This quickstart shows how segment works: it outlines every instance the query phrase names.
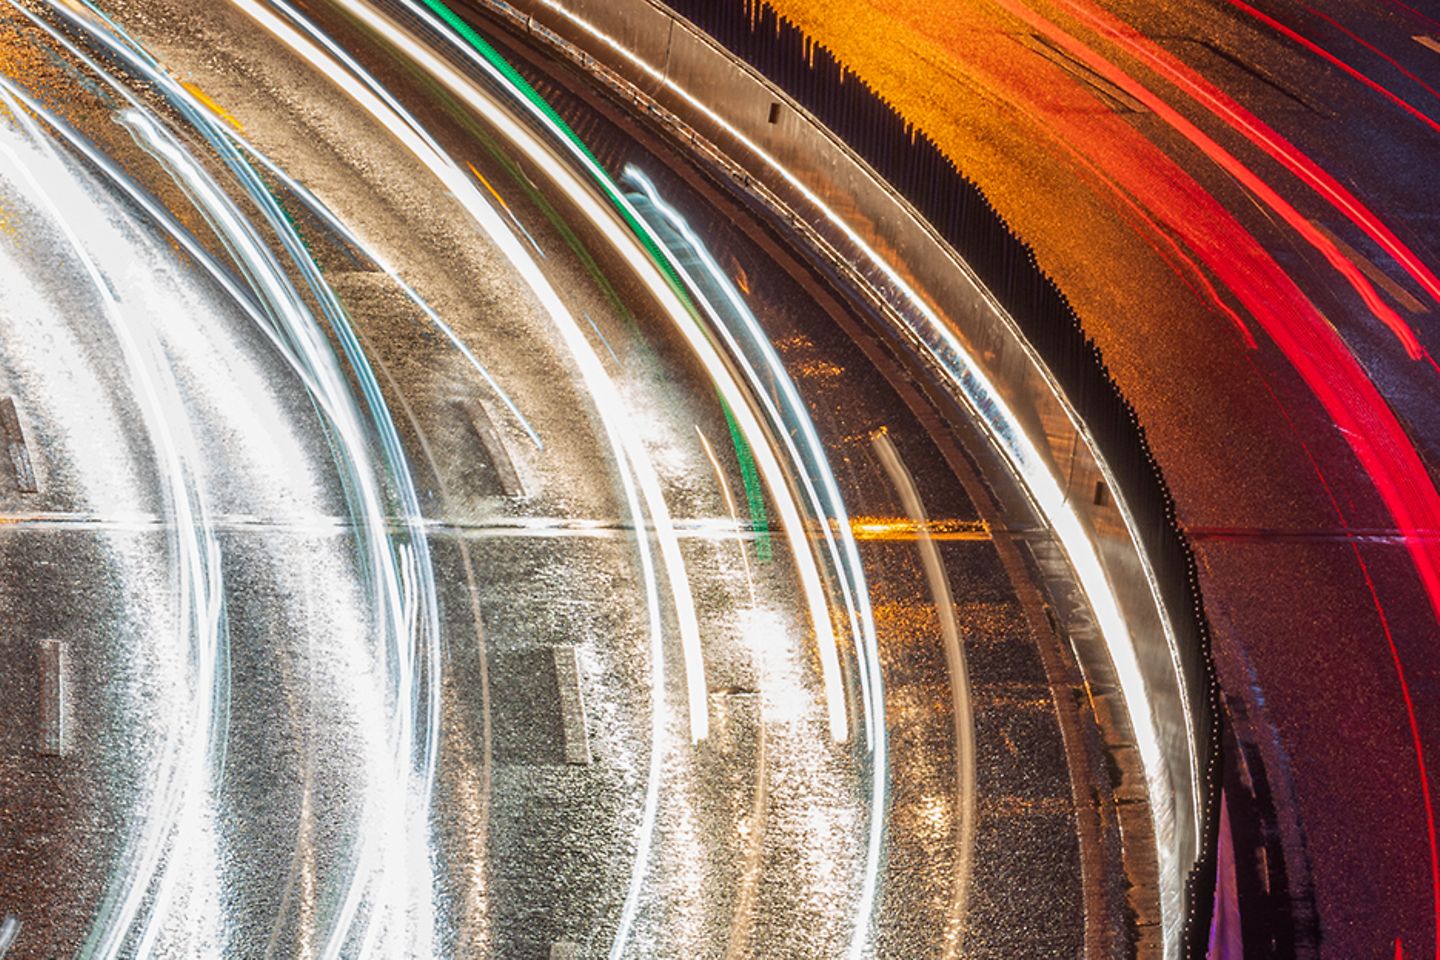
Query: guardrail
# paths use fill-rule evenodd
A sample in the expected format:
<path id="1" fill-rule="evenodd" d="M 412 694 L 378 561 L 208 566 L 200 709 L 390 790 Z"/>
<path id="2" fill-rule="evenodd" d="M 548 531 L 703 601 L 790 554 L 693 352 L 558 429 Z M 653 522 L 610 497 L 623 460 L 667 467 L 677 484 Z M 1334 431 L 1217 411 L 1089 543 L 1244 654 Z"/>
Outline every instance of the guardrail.
<path id="1" fill-rule="evenodd" d="M 1194 556 L 1175 518 L 1174 504 L 1141 426 L 1071 305 L 983 194 L 937 147 L 831 54 L 765 4 L 746 0 L 553 0 L 477 0 L 563 48 L 663 122 L 685 132 L 693 146 L 790 216 L 790 225 L 829 257 L 838 272 L 872 291 L 888 306 L 896 335 L 929 364 L 980 419 L 1054 529 L 1085 590 L 1120 682 L 1124 705 L 1142 762 L 1156 844 L 1161 936 L 1164 956 L 1204 956 L 1213 894 L 1220 713 Z"/>

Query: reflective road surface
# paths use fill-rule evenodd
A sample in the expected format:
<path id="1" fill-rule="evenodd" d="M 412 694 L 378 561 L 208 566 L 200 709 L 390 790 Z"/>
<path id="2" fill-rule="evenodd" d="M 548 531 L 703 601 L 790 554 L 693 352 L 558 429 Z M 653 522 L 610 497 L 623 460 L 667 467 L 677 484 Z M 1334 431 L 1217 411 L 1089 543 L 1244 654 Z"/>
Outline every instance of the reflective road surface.
<path id="1" fill-rule="evenodd" d="M 945 423 L 864 330 L 860 309 L 669 147 L 576 76 L 431 3 L 14 0 L 0 9 L 0 408 L 9 456 L 0 484 L 0 957 L 1037 957 L 1121 954 L 1153 917 L 1144 876 L 1126 877 L 1114 782 L 1084 682 L 1024 541 L 1046 531 L 1009 527 L 986 490 L 993 457 L 970 426 Z"/>

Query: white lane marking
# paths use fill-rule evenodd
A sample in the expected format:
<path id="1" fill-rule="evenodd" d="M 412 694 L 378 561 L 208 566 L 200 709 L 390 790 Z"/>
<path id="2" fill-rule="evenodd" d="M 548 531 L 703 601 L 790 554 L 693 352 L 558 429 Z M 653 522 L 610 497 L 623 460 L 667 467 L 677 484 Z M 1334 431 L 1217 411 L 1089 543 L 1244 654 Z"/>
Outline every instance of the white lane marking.
<path id="1" fill-rule="evenodd" d="M 565 763 L 573 765 L 588 765 L 593 761 L 589 745 L 583 694 L 577 648 L 572 645 L 556 645 L 552 650 L 560 701 Z"/>
<path id="2" fill-rule="evenodd" d="M 39 643 L 39 695 L 38 716 L 40 753 L 51 756 L 65 756 L 67 741 L 67 717 L 66 651 L 64 642 L 56 639 L 42 639 Z"/>

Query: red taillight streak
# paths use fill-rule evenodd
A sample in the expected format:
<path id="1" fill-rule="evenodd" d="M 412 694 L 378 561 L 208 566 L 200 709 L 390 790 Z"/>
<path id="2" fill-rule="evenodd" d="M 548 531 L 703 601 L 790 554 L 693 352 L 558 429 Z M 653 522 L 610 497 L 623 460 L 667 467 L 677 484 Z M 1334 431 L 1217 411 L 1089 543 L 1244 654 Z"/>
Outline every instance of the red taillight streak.
<path id="1" fill-rule="evenodd" d="M 1440 552 L 1419 535 L 1422 530 L 1440 530 L 1440 497 L 1401 424 L 1347 346 L 1283 271 L 1212 197 L 1209 225 L 1185 217 L 1190 211 L 1156 208 L 1153 195 L 1147 201 L 1232 289 L 1305 382 L 1346 441 L 1393 518 L 1438 621 L 1440 612 Z M 1050 38 L 1095 71 L 1143 103 L 1263 199 L 1303 235 L 1334 264 L 1339 252 L 1257 177 L 1155 95 L 1064 31 L 1012 0 L 994 1 Z M 1440 959 L 1440 852 L 1437 848 L 1432 801 L 1413 702 L 1386 622 L 1387 636 L 1410 723 L 1425 808 L 1436 935 L 1436 956 Z M 1111 169 L 1128 170 L 1144 179 L 1149 172 L 1122 155 L 1113 157 Z M 1204 242 L 1223 227 L 1230 232 L 1231 250 L 1217 250 Z M 1412 356 L 1423 355 L 1411 330 L 1401 322 L 1396 335 L 1408 331 Z M 1347 260 L 1335 267 L 1348 277 L 1357 271 Z M 1236 253 L 1236 242 L 1252 254 L 1247 263 Z M 1369 283 L 1351 278 L 1362 295 Z"/>
<path id="2" fill-rule="evenodd" d="M 1431 87 L 1418 76 L 1406 68 L 1396 60 L 1346 27 L 1338 21 L 1326 14 L 1312 7 L 1305 7 L 1306 12 L 1330 24 L 1348 37 L 1388 63 L 1404 76 L 1428 92 L 1432 96 L 1440 100 L 1440 92 Z"/>
<path id="3" fill-rule="evenodd" d="M 1208 301 L 1216 311 L 1231 321 L 1248 349 L 1256 349 L 1258 345 L 1253 333 L 1238 312 L 1225 302 L 1200 264 L 1182 248 L 1169 231 L 1159 224 L 1118 181 L 1066 140 L 1059 140 L 1060 145 L 1073 160 L 1085 168 L 1105 187 L 1113 208 L 1130 214 L 1147 229 L 1142 234 L 1148 245 L 1182 283 L 1198 296 Z"/>
<path id="4" fill-rule="evenodd" d="M 1372 212 L 1305 154 L 1201 77 L 1128 26 L 1095 7 L 1072 0 L 1061 0 L 1062 4 L 1096 30 L 1125 47 L 1295 174 L 1371 237 L 1439 303 L 1440 279 Z M 1411 359 L 1420 358 L 1420 345 L 1413 329 L 1385 304 L 1362 274 L 1327 239 L 1244 165 L 1142 84 L 1053 24 L 1027 11 L 1021 16 L 1062 44 L 1091 68 L 1135 97 L 1249 188 L 1309 242 L 1346 278 L 1375 315 L 1400 339 Z M 1011 10 L 1017 6 L 1010 0 L 997 0 Z M 1240 6 L 1243 0 L 1229 0 Z"/>
<path id="5" fill-rule="evenodd" d="M 1357 542 L 1352 541 L 1350 545 L 1376 611 L 1392 661 L 1407 717 L 1426 816 L 1426 825 L 1430 856 L 1430 874 L 1433 908 L 1436 918 L 1436 953 L 1440 957 L 1440 851 L 1427 766 L 1414 703 L 1393 634 L 1372 577 Z M 1348 519 L 1334 491 L 1310 448 L 1301 435 L 1289 413 L 1264 376 L 1251 360 L 1252 369 L 1273 400 L 1308 461 L 1333 509 L 1341 529 L 1349 529 Z M 1403 956 L 1401 942 L 1398 937 L 1395 941 L 1397 956 Z"/>
<path id="6" fill-rule="evenodd" d="M 1130 174 L 1115 179 L 1135 185 L 1133 192 L 1152 212 L 1187 243 L 1234 293 L 1300 373 L 1357 455 L 1403 534 L 1440 529 L 1440 498 L 1402 426 L 1341 338 L 1288 277 L 1217 201 L 1176 168 L 1154 171 L 1155 156 L 1137 157 L 1130 146 L 1096 142 L 1090 147 L 1109 170 Z M 1049 22 L 1021 7 L 1015 0 L 995 0 L 1096 69 L 1157 111 L 1169 112 L 1180 125 L 1189 123 L 1142 87 Z M 1433 556 L 1417 538 L 1407 544 L 1438 617 L 1440 617 L 1440 549 Z M 1208 142 L 1220 157 L 1228 157 L 1240 181 L 1258 192 L 1273 192 L 1213 142 Z M 1074 141 L 1086 131 L 1059 113 L 1045 120 Z M 1329 243 L 1303 218 L 1296 226 L 1316 235 L 1317 243 Z M 1202 142 L 1209 141 L 1202 132 L 1193 131 Z"/>
<path id="7" fill-rule="evenodd" d="M 1286 25 L 1241 0 L 1229 0 L 1231 5 L 1244 12 L 1333 65 L 1384 97 L 1434 130 L 1440 133 L 1440 123 L 1362 72 Z"/>

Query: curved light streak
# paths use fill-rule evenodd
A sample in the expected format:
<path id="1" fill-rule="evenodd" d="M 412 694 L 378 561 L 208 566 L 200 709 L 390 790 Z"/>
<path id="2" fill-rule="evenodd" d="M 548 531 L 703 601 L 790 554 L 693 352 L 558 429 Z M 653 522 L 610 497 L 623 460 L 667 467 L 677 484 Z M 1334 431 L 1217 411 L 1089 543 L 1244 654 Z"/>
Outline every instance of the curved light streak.
<path id="1" fill-rule="evenodd" d="M 354 0 L 339 0 L 349 10 L 493 123 L 498 132 L 543 168 L 594 227 L 602 231 L 695 350 L 748 437 L 764 436 L 738 387 L 725 373 L 724 364 L 695 324 L 668 277 L 657 274 L 652 258 L 658 251 L 643 246 L 642 240 L 617 223 L 614 211 L 600 203 L 564 164 L 555 164 L 553 156 L 529 130 L 499 109 L 468 79 L 365 4 Z M 784 475 L 766 443 L 754 445 L 757 462 L 779 504 L 782 520 L 803 582 L 822 657 L 834 657 L 834 639 L 819 574 L 804 541 L 804 528 L 794 503 L 785 492 Z M 565 147 L 579 154 L 586 169 L 610 182 L 590 155 L 561 133 L 552 118 L 526 96 L 517 99 L 538 121 L 559 135 Z M 842 740 L 848 737 L 843 697 L 839 684 L 838 662 L 834 666 L 827 688 L 832 735 Z M 510 79 L 476 52 L 452 37 L 455 48 L 504 89 Z M 454 185 L 444 178 L 461 203 L 485 202 L 470 182 L 462 178 Z M 633 211 L 611 184 L 608 198 L 633 219 Z M 700 703 L 692 699 L 692 710 L 704 715 L 703 692 L 690 685 L 691 691 L 703 693 Z M 429 19 L 429 14 L 406 0 L 406 4 L 418 18 Z M 657 521 L 663 548 L 665 526 Z"/>
<path id="2" fill-rule="evenodd" d="M 381 452 L 381 464 L 372 463 L 362 415 L 325 336 L 279 264 L 202 170 L 143 112 L 133 107 L 123 115 L 144 146 L 156 155 L 218 231 L 255 292 L 280 339 L 311 373 L 307 386 L 315 389 L 340 441 L 336 448 L 344 466 L 345 488 L 358 518 L 369 573 L 375 578 L 375 608 L 386 640 L 395 710 L 388 720 L 389 762 L 398 773 L 418 760 L 418 784 L 402 773 L 375 777 L 366 805 L 382 828 L 364 831 L 341 905 L 326 941 L 325 956 L 335 956 L 350 938 L 364 892 L 381 899 L 401 887 L 392 881 L 380 887 L 367 878 L 383 844 L 392 851 L 414 845 L 395 836 L 409 822 L 403 812 L 412 802 L 419 811 L 428 811 L 438 739 L 439 635 L 434 582 L 415 489 L 395 429 L 368 363 L 341 308 L 301 244 L 287 218 L 209 112 L 196 108 L 188 93 L 131 41 L 122 43 L 114 34 L 117 28 L 91 7 L 99 22 L 58 7 L 52 7 L 147 79 L 206 137 L 254 201 L 315 296 L 358 381 Z M 382 465 L 400 499 L 409 542 L 392 543 L 382 489 L 375 483 L 376 467 Z M 362 919 L 359 937 L 362 956 L 378 935 L 371 913 Z M 393 851 L 385 858 L 392 868 L 398 863 Z"/>
<path id="3" fill-rule="evenodd" d="M 11 147 L 0 142 L 0 152 L 40 201 L 89 279 L 131 378 L 164 482 L 169 506 L 175 513 L 172 538 L 180 577 L 177 647 L 192 670 L 189 710 L 181 701 L 166 726 L 156 803 L 138 839 L 132 838 L 126 857 L 130 864 L 120 887 L 111 886 L 101 910 L 105 923 L 94 929 L 81 952 L 86 956 L 117 957 L 134 930 L 139 936 L 136 953 L 146 956 L 152 948 L 197 827 L 195 805 L 184 802 L 207 788 L 225 733 L 214 723 L 228 688 L 228 678 L 217 669 L 224 659 L 224 606 L 218 544 L 211 524 L 203 482 L 192 465 L 199 461 L 175 382 L 151 328 L 127 316 L 99 265 L 94 260 L 56 196 L 71 196 L 71 191 L 49 189 Z M 8 92 L 0 90 L 0 99 L 43 155 L 53 178 L 63 167 L 44 134 Z M 153 884 L 156 890 L 142 918 L 142 908 Z"/>
<path id="4" fill-rule="evenodd" d="M 638 187 L 641 197 L 659 213 L 663 223 L 677 234 L 680 242 L 670 244 L 652 227 L 654 240 L 668 255 L 670 263 L 726 345 L 730 356 L 743 372 L 757 403 L 763 408 L 794 465 L 831 558 L 855 636 L 868 748 L 872 750 L 870 817 L 866 858 L 850 956 L 858 959 L 867 943 L 875 901 L 888 807 L 888 737 L 885 722 L 883 684 L 869 591 L 848 515 L 824 447 L 792 378 L 747 304 L 726 277 L 708 248 L 678 212 L 663 200 L 646 174 L 634 166 L 627 168 L 622 179 Z M 686 261 L 695 259 L 708 276 L 702 283 L 692 274 Z M 707 295 L 706 288 L 718 289 L 726 302 L 720 308 Z M 755 353 L 768 376 L 762 378 L 749 357 Z M 644 210 L 636 207 L 637 215 L 645 222 Z"/>
<path id="5" fill-rule="evenodd" d="M 505 241 L 514 237 L 488 203 L 450 157 L 436 148 L 433 139 L 416 133 L 417 125 L 392 98 L 381 98 L 374 90 L 380 85 L 362 71 L 358 76 L 343 68 L 294 29 L 253 0 L 232 0 L 233 4 L 322 73 L 327 78 L 381 124 L 437 178 L 496 243 L 541 302 L 575 357 L 598 408 L 622 440 L 626 457 L 636 470 L 637 480 L 654 525 L 678 617 L 687 670 L 692 740 L 704 739 L 708 726 L 703 664 L 693 598 L 672 521 L 649 456 L 625 415 L 618 393 L 572 317 L 529 254 L 517 245 L 513 251 Z M 583 345 L 584 357 L 574 350 Z M 579 340 L 569 337 L 572 328 Z"/>
<path id="6" fill-rule="evenodd" d="M 957 862 L 953 877 L 950 910 L 946 924 L 943 960 L 955 960 L 962 955 L 970 883 L 975 849 L 976 811 L 976 760 L 974 718 L 971 705 L 968 671 L 948 577 L 940 552 L 931 534 L 928 516 L 913 477 L 884 429 L 872 434 L 872 446 L 900 497 L 902 505 L 915 525 L 917 546 L 935 607 L 950 680 L 955 748 L 956 787 L 960 810 L 956 832 Z"/>
<path id="7" fill-rule="evenodd" d="M 1440 279 L 1366 206 L 1317 163 L 1205 79 L 1113 17 L 1080 0 L 1063 0 L 1065 8 L 1142 60 L 1282 165 L 1383 248 L 1433 299 L 1440 303 Z M 1153 92 L 1062 29 L 1014 0 L 993 0 L 1007 10 L 1066 49 L 1072 55 L 1135 98 L 1254 193 L 1307 242 L 1348 282 L 1375 316 L 1398 338 L 1412 360 L 1424 354 L 1414 330 L 1383 300 L 1355 265 L 1323 234 L 1251 170 Z M 1241 0 L 1229 0 L 1235 7 L 1248 8 Z"/>
<path id="8" fill-rule="evenodd" d="M 933 361 L 946 370 L 982 426 L 1013 469 L 1064 550 L 1095 615 L 1115 667 L 1147 780 L 1151 810 L 1158 823 L 1174 823 L 1170 810 L 1178 792 L 1165 764 L 1154 707 L 1139 666 L 1134 639 L 1085 525 L 1018 419 L 945 321 L 897 270 L 820 197 L 774 156 L 689 91 L 645 61 L 617 39 L 554 0 L 542 0 L 547 7 L 617 53 L 661 87 L 721 129 L 795 190 L 875 268 L 921 321 L 906 318 L 905 323 Z M 1167 958 L 1178 956 L 1184 866 L 1175 861 L 1174 851 L 1158 844 Z M 1187 757 L 1192 788 L 1186 802 L 1198 811 L 1202 808 L 1200 759 L 1187 697 L 1180 697 L 1186 709 Z M 1146 581 L 1157 609 L 1172 663 L 1178 664 L 1178 644 L 1153 569 L 1145 562 Z M 1133 516 L 1122 501 L 1116 503 L 1132 542 L 1141 543 Z M 1108 467 L 1100 460 L 1099 467 L 1111 489 L 1118 489 Z M 1194 844 L 1200 844 L 1200 818 L 1195 818 Z M 980 288 L 999 316 L 1004 309 Z M 1075 426 L 1089 440 L 1083 424 Z"/>
<path id="9" fill-rule="evenodd" d="M 747 436 L 776 502 L 806 594 L 821 656 L 832 737 L 840 741 L 849 738 L 835 641 L 819 575 L 805 538 L 798 510 L 785 485 L 785 475 L 768 443 L 755 441 L 765 436 L 724 362 L 692 318 L 672 280 L 652 270 L 655 261 L 672 268 L 634 210 L 592 156 L 546 107 L 513 82 L 514 78 L 443 29 L 455 49 L 499 85 L 515 94 L 517 102 L 545 127 L 588 173 L 636 234 L 632 234 L 615 223 L 613 211 L 598 203 L 565 166 L 553 163 L 550 153 L 523 127 L 493 108 L 477 89 L 451 67 L 356 0 L 341 0 L 344 5 L 492 122 L 499 131 L 543 168 L 584 215 L 610 238 L 614 249 L 622 253 L 689 343 Z M 849 956 L 858 960 L 868 942 L 882 853 L 887 787 L 887 769 L 878 657 L 861 654 L 862 669 L 869 673 L 869 685 L 877 692 L 865 714 L 873 738 L 871 826 L 865 870 Z M 437 26 L 415 2 L 402 0 L 414 15 Z M 873 624 L 857 650 L 874 649 Z M 614 957 L 623 945 L 617 939 Z M 692 700 L 692 731 L 695 706 Z"/>
<path id="10" fill-rule="evenodd" d="M 449 157 L 435 150 L 365 84 L 352 82 L 347 72 L 296 31 L 251 0 L 231 0 L 239 8 L 311 64 L 381 124 L 447 188 L 526 283 L 548 315 L 580 371 L 607 432 L 635 522 L 646 579 L 652 642 L 652 750 L 640 831 L 637 841 L 636 860 L 611 955 L 618 958 L 623 952 L 636 913 L 657 821 L 666 718 L 663 703 L 663 641 L 648 545 L 635 494 L 637 485 L 650 515 L 676 609 L 686 661 L 692 742 L 704 738 L 708 728 L 708 706 L 693 598 L 672 521 L 650 458 L 625 411 L 617 390 L 583 332 L 528 252 L 497 212 Z"/>
<path id="11" fill-rule="evenodd" d="M 660 215 L 660 223 L 677 233 L 680 244 L 667 244 L 641 208 L 632 202 L 637 218 L 648 227 L 655 244 L 666 253 L 671 268 L 684 282 L 686 290 L 726 346 L 728 356 L 741 368 L 755 404 L 761 407 L 790 460 L 835 569 L 859 661 L 867 745 L 875 735 L 871 664 L 878 661 L 868 589 L 846 510 L 824 448 L 796 386 L 751 310 L 725 275 L 706 246 L 680 214 L 662 199 L 645 172 L 632 165 L 625 169 L 621 180 L 638 188 L 639 196 Z M 692 257 L 704 272 L 703 282 L 694 275 L 686 261 Z M 723 300 L 718 306 L 706 292 L 708 287 L 718 290 Z M 750 357 L 753 352 L 765 371 L 763 378 Z"/>

